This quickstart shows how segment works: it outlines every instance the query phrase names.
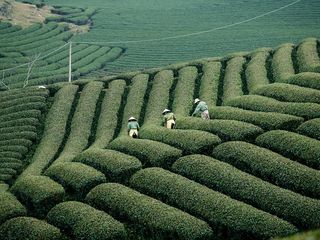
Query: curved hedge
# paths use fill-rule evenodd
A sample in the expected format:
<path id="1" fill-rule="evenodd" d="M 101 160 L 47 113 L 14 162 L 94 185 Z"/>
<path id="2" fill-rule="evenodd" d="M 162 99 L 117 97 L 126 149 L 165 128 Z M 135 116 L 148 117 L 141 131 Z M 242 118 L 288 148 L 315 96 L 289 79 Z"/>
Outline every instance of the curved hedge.
<path id="1" fill-rule="evenodd" d="M 141 162 L 136 158 L 116 151 L 105 149 L 98 149 L 92 148 L 85 151 L 78 155 L 73 161 L 83 163 L 92 167 L 102 172 L 106 177 L 107 181 L 116 182 L 127 182 L 131 176 L 131 175 L 142 168 Z"/>
<path id="2" fill-rule="evenodd" d="M 175 160 L 182 156 L 182 151 L 163 143 L 158 142 L 150 140 L 142 139 L 134 139 L 127 137 L 121 137 L 112 141 L 108 146 L 108 148 L 128 154 L 137 157 L 141 161 L 143 165 L 148 166 L 156 166 L 168 168 Z"/>
<path id="3" fill-rule="evenodd" d="M 59 229 L 51 225 L 44 221 L 31 217 L 18 217 L 9 220 L 2 225 L 0 231 L 0 239 L 17 240 L 26 240 L 24 239 L 32 240 L 37 240 L 41 239 L 50 240 L 67 240 L 62 234 Z"/>
<path id="4" fill-rule="evenodd" d="M 263 49 L 265 50 L 255 52 L 251 55 L 251 59 L 249 62 L 245 71 L 247 86 L 249 93 L 251 93 L 257 88 L 261 86 L 269 84 L 269 82 L 266 64 L 267 60 L 270 55 L 270 49 Z"/>
<path id="5" fill-rule="evenodd" d="M 70 129 L 70 134 L 67 141 L 64 146 L 63 150 L 59 156 L 54 162 L 53 164 L 72 161 L 73 158 L 87 147 L 90 135 L 91 135 L 91 129 L 95 112 L 95 108 L 98 101 L 99 95 L 103 87 L 103 82 L 93 81 L 86 85 L 81 93 L 80 97 L 73 116 Z"/>
<path id="6" fill-rule="evenodd" d="M 318 119 L 313 119 L 306 122 L 300 125 L 297 130 L 299 134 L 305 135 L 309 137 L 314 138 L 318 140 L 320 140 L 320 118 L 316 118 Z"/>
<path id="7" fill-rule="evenodd" d="M 203 100 L 208 104 L 209 110 L 210 112 L 211 107 L 216 106 L 217 104 L 218 98 L 218 94 L 220 81 L 220 77 L 222 65 L 220 62 L 208 62 L 203 64 L 202 69 L 203 74 L 201 78 L 200 88 L 199 93 L 199 98 Z M 193 96 L 193 92 L 192 94 L 189 96 Z"/>
<path id="8" fill-rule="evenodd" d="M 39 124 L 39 120 L 36 118 L 34 118 L 30 117 L 32 118 L 27 118 L 15 119 L 4 122 L 0 122 L 0 127 L 1 129 L 9 127 L 19 127 L 25 125 L 30 125 L 37 126 Z"/>
<path id="9" fill-rule="evenodd" d="M 306 165 L 319 170 L 320 168 L 320 141 L 295 133 L 286 131 L 278 130 L 267 132 L 261 135 L 256 139 L 256 143 L 261 146 L 265 147 L 282 154 L 285 156 L 292 158 Z"/>
<path id="10" fill-rule="evenodd" d="M 24 204 L 35 213 L 41 216 L 45 216 L 46 213 L 54 206 L 58 203 L 63 201 L 64 195 L 65 194 L 64 189 L 61 185 L 47 177 L 43 176 L 25 176 L 23 179 L 16 181 L 14 185 L 11 190 L 17 197 Z"/>
<path id="11" fill-rule="evenodd" d="M 305 166 L 297 162 L 293 161 L 267 149 L 248 143 L 235 141 L 236 142 L 229 142 L 221 144 L 214 149 L 213 154 L 215 158 L 228 163 L 241 170 L 254 175 L 264 180 L 279 186 L 310 197 L 316 198 L 320 198 L 320 173 L 316 170 Z"/>
<path id="12" fill-rule="evenodd" d="M 245 63 L 246 59 L 243 57 L 234 57 L 228 61 L 227 66 L 225 70 L 225 73 L 223 81 L 223 94 L 222 98 L 223 104 L 227 101 L 235 97 L 237 97 L 243 95 L 243 89 L 242 91 L 243 85 L 241 75 L 242 70 L 243 72 L 243 66 Z"/>
<path id="13" fill-rule="evenodd" d="M 80 202 L 70 201 L 68 202 L 64 202 L 57 205 L 51 209 L 47 216 L 48 222 L 67 232 L 76 239 L 84 239 L 91 240 L 102 239 L 111 240 L 125 239 L 126 235 L 126 232 L 123 224 L 114 219 L 106 213 L 98 210 L 86 204 Z"/>
<path id="14" fill-rule="evenodd" d="M 272 64 L 272 71 L 275 82 L 287 82 L 287 79 L 295 74 L 295 72 L 292 59 L 292 54 L 294 46 L 294 45 L 289 43 L 287 44 L 283 44 L 278 47 L 275 51 L 273 55 Z"/>
<path id="15" fill-rule="evenodd" d="M 90 191 L 85 200 L 90 204 L 98 208 L 110 213 L 116 217 L 124 218 L 129 224 L 133 224 L 135 228 L 147 229 L 148 236 L 157 239 L 174 239 L 189 240 L 212 239 L 213 233 L 208 224 L 182 211 L 167 205 L 159 201 L 119 184 L 113 183 L 109 183 L 105 184 L 101 184 Z"/>
<path id="16" fill-rule="evenodd" d="M 318 90 L 302 87 L 290 84 L 280 83 L 273 83 L 275 84 L 271 84 L 257 88 L 253 93 L 255 94 L 262 95 L 267 97 L 274 98 L 280 101 L 291 102 L 301 102 L 320 103 L 320 91 Z"/>
<path id="17" fill-rule="evenodd" d="M 192 109 L 193 105 L 193 99 L 195 84 L 198 75 L 198 71 L 196 67 L 191 66 L 187 66 L 179 70 L 178 74 L 179 74 L 178 80 L 175 88 L 173 101 L 172 106 L 172 110 L 176 115 L 181 116 L 189 116 L 190 110 Z"/>
<path id="18" fill-rule="evenodd" d="M 54 180 L 61 184 L 64 188 L 72 194 L 74 194 L 78 197 L 83 197 L 91 189 L 95 186 L 102 183 L 106 182 L 106 178 L 103 173 L 91 167 L 81 163 L 75 162 L 68 162 L 64 163 L 54 164 L 46 170 L 44 174 Z"/>
<path id="19" fill-rule="evenodd" d="M 290 84 L 298 85 L 299 86 L 311 88 L 320 90 L 320 73 L 306 72 L 304 73 L 302 73 L 296 74 L 288 78 L 286 82 Z"/>
<path id="20" fill-rule="evenodd" d="M 169 129 L 162 127 L 143 127 L 139 132 L 139 137 L 161 142 L 168 144 L 168 145 L 176 147 L 182 150 L 184 154 L 196 153 L 205 152 L 211 152 L 214 147 L 215 146 L 221 143 L 221 141 L 219 137 L 210 133 L 202 131 L 196 130 L 187 130 L 173 129 Z"/>
<path id="21" fill-rule="evenodd" d="M 27 211 L 25 207 L 17 200 L 15 196 L 8 192 L 4 191 L 0 191 L 0 200 L 1 204 L 0 211 L 0 225 L 2 224 L 9 219 L 14 217 L 27 215 Z"/>
<path id="22" fill-rule="evenodd" d="M 245 110 L 237 108 L 231 107 L 216 107 L 211 110 L 210 115 L 211 119 L 221 119 L 236 120 L 251 123 L 260 127 L 265 130 L 284 129 L 296 129 L 304 120 L 303 118 L 295 116 L 285 114 L 268 112 L 260 112 Z"/>
<path id="23" fill-rule="evenodd" d="M 297 232 L 297 229 L 291 224 L 272 215 L 257 209 L 244 203 L 230 198 L 223 194 L 219 193 L 179 175 L 170 172 L 160 168 L 149 168 L 138 171 L 132 178 L 130 182 L 131 186 L 144 193 L 158 198 L 183 210 L 201 218 L 208 222 L 215 232 L 215 230 L 226 232 L 226 237 L 239 236 L 243 238 L 260 238 L 264 239 L 276 236 L 285 236 Z"/>
<path id="24" fill-rule="evenodd" d="M 19 119 L 26 118 L 39 118 L 41 114 L 41 111 L 39 110 L 25 110 L 23 111 L 11 113 L 3 116 L 0 116 L 0 122 L 3 124 L 5 122 Z"/>
<path id="25" fill-rule="evenodd" d="M 162 114 L 161 114 L 164 109 L 168 107 L 169 100 L 170 90 L 174 81 L 173 71 L 169 70 L 164 70 L 159 72 L 155 75 L 155 76 L 152 82 L 152 87 L 150 93 L 149 99 L 145 112 L 144 124 L 148 124 L 161 125 L 162 119 Z"/>
<path id="26" fill-rule="evenodd" d="M 306 39 L 300 43 L 297 49 L 297 59 L 299 67 L 300 72 L 320 72 L 320 61 L 318 53 L 318 43 L 316 38 L 310 38 Z"/>
<path id="27" fill-rule="evenodd" d="M 281 102 L 272 98 L 256 95 L 246 95 L 229 100 L 226 104 L 227 105 L 253 111 L 270 112 L 275 112 L 297 116 L 309 119 L 320 117 L 320 104 L 312 103 Z"/>
<path id="28" fill-rule="evenodd" d="M 288 237 L 282 238 L 276 238 L 273 240 L 309 240 L 314 239 L 312 240 L 320 239 L 320 230 L 315 230 L 313 231 L 312 231 L 301 233 L 296 234 Z"/>
<path id="29" fill-rule="evenodd" d="M 189 155 L 178 160 L 173 164 L 172 169 L 177 173 L 202 184 L 212 189 L 223 193 L 235 199 L 239 200 L 277 216 L 294 224 L 305 229 L 316 228 L 320 227 L 320 219 L 318 215 L 320 211 L 320 200 L 316 200 L 311 198 L 305 197 L 291 191 L 281 188 L 261 179 L 239 170 L 231 165 L 203 155 Z"/>
<path id="30" fill-rule="evenodd" d="M 100 148 L 105 148 L 108 144 L 113 139 L 116 129 L 118 125 L 118 114 L 121 104 L 126 84 L 124 80 L 115 80 L 110 83 L 106 92 L 101 106 L 101 110 L 96 131 L 95 140 L 91 147 Z"/>

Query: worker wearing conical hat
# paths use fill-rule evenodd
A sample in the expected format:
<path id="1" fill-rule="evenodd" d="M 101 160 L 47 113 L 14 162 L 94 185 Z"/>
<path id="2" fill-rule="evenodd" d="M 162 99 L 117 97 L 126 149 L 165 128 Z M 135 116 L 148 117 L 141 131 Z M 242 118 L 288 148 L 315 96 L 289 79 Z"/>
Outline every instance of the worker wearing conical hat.
<path id="1" fill-rule="evenodd" d="M 166 109 L 162 112 L 163 116 L 163 126 L 167 127 L 165 128 L 173 129 L 175 125 L 176 118 L 174 114 L 168 109 Z"/>
<path id="2" fill-rule="evenodd" d="M 203 101 L 199 101 L 201 100 L 197 98 L 194 100 L 194 104 L 196 104 L 196 108 L 192 114 L 192 116 L 195 116 L 196 114 L 201 113 L 201 118 L 204 119 L 210 119 L 207 103 Z"/>
<path id="3" fill-rule="evenodd" d="M 133 138 L 138 138 L 138 132 L 140 127 L 138 123 L 136 118 L 132 117 L 131 116 L 128 120 L 128 135 Z"/>

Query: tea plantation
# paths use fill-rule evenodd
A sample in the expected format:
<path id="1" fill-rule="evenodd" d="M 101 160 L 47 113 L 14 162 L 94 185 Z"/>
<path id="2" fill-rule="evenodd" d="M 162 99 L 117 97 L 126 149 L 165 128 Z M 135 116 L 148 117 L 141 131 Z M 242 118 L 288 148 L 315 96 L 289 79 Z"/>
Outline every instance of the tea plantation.
<path id="1" fill-rule="evenodd" d="M 251 239 L 255 240 L 286 237 L 285 239 L 318 239 L 320 226 L 320 78 L 319 39 L 309 38 L 297 44 L 283 44 L 276 48 L 263 48 L 247 53 L 224 57 L 201 60 L 107 77 L 99 80 L 94 79 L 52 84 L 65 78 L 68 70 L 60 65 L 68 61 L 68 54 L 59 51 L 39 61 L 41 71 L 32 73 L 29 81 L 32 86 L 0 92 L 0 239 L 179 239 L 183 240 L 238 239 Z M 30 53 L 31 46 L 38 45 L 44 52 L 51 48 L 55 38 L 58 45 L 67 41 L 72 34 L 56 22 L 42 25 L 34 25 L 24 30 L 0 23 L 0 31 L 9 33 L 2 35 L 0 41 L 1 61 L 8 67 L 19 61 L 23 62 Z M 73 48 L 75 61 L 74 70 L 79 75 L 96 69 L 108 59 L 113 59 L 121 53 L 121 49 L 80 44 Z M 195 97 L 205 100 L 209 104 L 211 121 L 191 116 Z M 141 126 L 139 140 L 127 137 L 126 123 L 129 116 L 136 116 Z M 162 112 L 166 108 L 172 109 L 177 117 L 176 129 L 168 130 L 161 126 Z M 12 88 L 23 85 L 24 71 L 15 68 L 14 74 L 5 75 L 5 80 Z M 26 35 L 34 36 L 34 41 L 18 35 L 21 30 Z M 45 89 L 36 86 L 43 83 L 48 84 Z"/>

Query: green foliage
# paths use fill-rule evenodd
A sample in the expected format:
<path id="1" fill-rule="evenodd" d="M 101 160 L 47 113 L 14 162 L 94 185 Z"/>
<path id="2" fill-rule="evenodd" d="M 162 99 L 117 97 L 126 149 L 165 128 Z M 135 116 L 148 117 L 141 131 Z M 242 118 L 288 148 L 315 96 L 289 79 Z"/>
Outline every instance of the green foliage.
<path id="1" fill-rule="evenodd" d="M 257 136 L 265 132 L 261 128 L 249 123 L 239 121 L 231 120 L 219 120 L 217 119 L 213 120 L 205 121 L 201 119 L 192 117 L 185 118 L 178 118 L 176 122 L 176 127 L 179 129 L 192 129 L 206 131 L 218 135 L 223 141 L 238 140 L 246 140 L 251 141 Z"/>
<path id="2" fill-rule="evenodd" d="M 216 147 L 213 152 L 213 156 L 217 159 L 226 162 L 243 171 L 256 176 L 264 180 L 279 186 L 310 197 L 316 198 L 320 198 L 320 173 L 316 170 L 284 157 L 267 149 L 259 147 L 255 145 L 243 142 L 238 142 L 230 142 L 224 143 Z"/>
<path id="3" fill-rule="evenodd" d="M 309 136 L 309 137 L 314 138 L 318 140 L 320 140 L 320 118 L 316 118 L 318 119 L 313 119 L 306 122 L 300 125 L 298 129 L 297 128 L 298 133 Z"/>
<path id="4" fill-rule="evenodd" d="M 67 162 L 65 163 L 58 163 L 51 166 L 45 171 L 45 175 L 48 176 L 62 185 L 65 189 L 73 194 L 74 193 L 78 197 L 83 197 L 93 187 L 106 181 L 105 175 L 98 171 L 93 168 L 81 163 L 73 162 Z"/>
<path id="5" fill-rule="evenodd" d="M 297 49 L 297 59 L 299 66 L 300 73 L 301 72 L 320 72 L 320 61 L 317 49 L 317 43 L 318 45 L 317 39 L 313 38 L 309 38 L 307 39 L 306 39 L 300 43 Z"/>
<path id="6" fill-rule="evenodd" d="M 148 166 L 157 166 L 166 168 L 170 166 L 177 159 L 182 156 L 182 151 L 163 143 L 145 139 L 134 139 L 127 137 L 121 137 L 112 141 L 108 146 L 108 148 L 128 154 L 137 157 L 141 161 L 143 165 Z"/>
<path id="7" fill-rule="evenodd" d="M 51 225 L 44 221 L 35 218 L 29 217 L 18 217 L 11 219 L 6 222 L 1 226 L 0 233 L 0 239 L 17 240 L 26 240 L 24 239 L 33 240 L 38 240 L 42 239 L 49 240 L 67 240 L 62 234 L 59 229 Z"/>
<path id="8" fill-rule="evenodd" d="M 15 182 L 14 187 L 10 189 L 17 197 L 18 199 L 28 207 L 28 209 L 40 216 L 45 216 L 48 211 L 54 206 L 58 203 L 62 201 L 64 197 L 64 190 L 62 186 L 49 178 L 44 176 L 31 176 L 29 175 L 24 177 L 24 178 L 20 180 Z"/>
<path id="9" fill-rule="evenodd" d="M 24 118 L 18 119 L 20 118 L 16 119 L 15 119 L 3 122 L 0 122 L 0 127 L 1 129 L 6 128 L 13 127 L 17 127 L 25 125 L 32 125 L 37 126 L 39 124 L 39 120 L 36 118 Z"/>
<path id="10" fill-rule="evenodd" d="M 86 198 L 87 202 L 96 207 L 110 213 L 116 217 L 125 218 L 130 224 L 134 224 L 134 228 L 140 228 L 144 230 L 148 233 L 148 237 L 153 236 L 158 239 L 179 239 L 184 240 L 199 239 L 211 239 L 213 234 L 211 229 L 208 224 L 182 211 L 167 205 L 159 201 L 119 184 L 113 183 L 107 183 L 105 184 L 101 184 L 90 191 Z"/>
<path id="11" fill-rule="evenodd" d="M 86 204 L 80 202 L 70 201 L 68 202 L 60 203 L 50 210 L 47 216 L 48 221 L 59 228 L 66 231 L 77 239 L 83 239 L 92 240 L 101 239 L 112 240 L 125 239 L 126 235 L 126 232 L 123 224 L 114 219 L 106 213 L 98 210 Z"/>
<path id="12" fill-rule="evenodd" d="M 172 168 L 176 173 L 198 182 L 212 189 L 223 193 L 233 198 L 244 202 L 264 211 L 271 213 L 300 227 L 307 229 L 320 227 L 320 220 L 317 216 L 320 211 L 320 201 L 306 197 L 288 190 L 281 188 L 254 176 L 241 171 L 231 165 L 203 155 L 190 155 L 181 158 L 174 163 Z"/>
<path id="13" fill-rule="evenodd" d="M 142 108 L 144 104 L 144 100 L 148 85 L 149 75 L 145 74 L 137 74 L 131 81 L 132 83 L 129 89 L 129 91 L 124 109 L 123 115 L 122 126 L 121 131 L 122 135 L 127 135 L 127 126 L 128 122 L 127 122 L 130 117 L 133 116 L 139 120 L 141 117 L 142 112 Z"/>
<path id="14" fill-rule="evenodd" d="M 91 148 L 83 152 L 76 157 L 73 161 L 83 163 L 92 167 L 102 172 L 106 177 L 107 181 L 116 182 L 127 182 L 131 176 L 133 174 L 137 171 L 141 169 L 142 166 L 140 161 L 136 158 L 116 151 L 104 149 L 99 149 Z"/>
<path id="15" fill-rule="evenodd" d="M 74 157 L 87 147 L 89 138 L 91 133 L 91 128 L 95 112 L 95 107 L 97 103 L 100 93 L 103 87 L 103 82 L 94 81 L 87 84 L 82 91 L 71 123 L 71 127 L 70 134 L 66 143 L 58 159 L 55 160 L 54 164 L 63 162 L 67 162 L 71 161 Z"/>
<path id="16" fill-rule="evenodd" d="M 58 151 L 63 140 L 66 132 L 66 127 L 69 114 L 71 110 L 75 95 L 78 89 L 78 86 L 72 85 L 67 85 L 62 88 L 55 94 L 55 98 L 53 103 L 46 117 L 45 125 L 43 135 L 39 144 L 32 158 L 31 163 L 25 170 L 20 178 L 25 175 L 40 175 L 44 169 L 48 166 Z"/>
<path id="17" fill-rule="evenodd" d="M 190 130 L 170 129 L 163 127 L 143 127 L 139 133 L 139 137 L 161 142 L 168 144 L 168 145 L 176 147 L 182 150 L 184 154 L 198 153 L 205 152 L 211 152 L 214 147 L 215 146 L 221 143 L 221 141 L 219 137 L 210 133 L 202 131 L 196 130 Z"/>
<path id="18" fill-rule="evenodd" d="M 170 90 L 174 80 L 173 72 L 169 70 L 164 70 L 157 73 L 153 80 L 148 103 L 145 114 L 144 124 L 146 124 L 161 125 L 162 119 L 162 114 L 161 114 L 164 109 L 168 107 Z"/>
<path id="19" fill-rule="evenodd" d="M 295 133 L 281 130 L 275 130 L 273 131 L 267 132 L 261 135 L 256 139 L 256 143 L 259 145 L 280 153 L 284 155 L 316 169 L 320 169 L 320 141 Z"/>
<path id="20" fill-rule="evenodd" d="M 274 79 L 277 82 L 287 82 L 287 79 L 291 77 L 295 74 L 295 71 L 293 65 L 292 57 L 292 53 L 294 46 L 293 44 L 284 44 L 280 46 L 275 50 L 272 61 L 272 71 Z"/>
<path id="21" fill-rule="evenodd" d="M 92 146 L 96 148 L 105 148 L 108 144 L 113 139 L 118 123 L 118 114 L 120 107 L 126 84 L 124 80 L 113 80 L 109 85 L 104 97 L 101 107 L 101 112 L 99 118 L 96 132 L 95 141 Z"/>
<path id="22" fill-rule="evenodd" d="M 208 62 L 204 64 L 203 64 L 202 68 L 203 74 L 201 78 L 201 81 L 199 93 L 199 98 L 207 103 L 210 111 L 211 107 L 215 106 L 217 105 L 218 97 L 218 92 L 221 68 L 222 66 L 220 62 Z"/>
<path id="23" fill-rule="evenodd" d="M 19 216 L 23 216 L 27 214 L 26 208 L 17 200 L 15 196 L 8 192 L 4 191 L 0 191 L 0 200 L 1 204 L 0 211 L 0 224 L 3 224 L 6 220 Z M 2 238 L 0 239 L 4 239 L 6 238 Z"/>
<path id="24" fill-rule="evenodd" d="M 282 238 L 274 238 L 274 240 L 315 240 L 320 238 L 320 231 L 318 230 L 314 230 L 316 231 L 312 231 L 296 234 L 288 237 Z"/>
<path id="25" fill-rule="evenodd" d="M 261 112 L 245 110 L 237 108 L 231 107 L 217 107 L 212 109 L 209 116 L 213 119 L 221 119 L 236 120 L 251 123 L 260 127 L 265 130 L 282 129 L 294 129 L 298 127 L 304 120 L 303 118 L 295 116 L 285 114 L 268 112 Z"/>
<path id="26" fill-rule="evenodd" d="M 266 63 L 268 57 L 269 57 L 270 53 L 270 49 L 263 49 L 263 50 L 255 52 L 251 55 L 251 59 L 247 66 L 246 71 L 245 69 L 245 74 L 247 82 L 247 85 L 249 93 L 252 93 L 256 88 L 269 84 L 268 73 L 267 74 Z"/>
<path id="27" fill-rule="evenodd" d="M 179 70 L 179 76 L 175 90 L 174 95 L 172 107 L 172 111 L 178 116 L 189 116 L 189 113 L 192 108 L 193 102 L 193 95 L 195 86 L 195 82 L 197 78 L 198 74 L 197 68 L 192 66 L 188 66 L 183 68 Z"/>
<path id="28" fill-rule="evenodd" d="M 208 222 L 212 226 L 214 230 L 225 232 L 227 237 L 241 236 L 243 238 L 268 238 L 276 236 L 285 236 L 297 232 L 296 228 L 287 222 L 244 203 L 233 199 L 225 195 L 215 191 L 181 176 L 159 168 L 149 168 L 138 171 L 132 178 L 130 182 L 131 186 L 144 193 L 160 199 L 173 206 L 176 206 L 181 209 Z"/>
<path id="29" fill-rule="evenodd" d="M 302 73 L 296 74 L 288 78 L 286 82 L 290 84 L 298 85 L 298 86 L 311 88 L 320 90 L 320 73 L 306 72 L 304 73 Z"/>
<path id="30" fill-rule="evenodd" d="M 39 118 L 41 114 L 41 111 L 39 110 L 26 110 L 24 111 L 16 112 L 8 114 L 4 116 L 0 116 L 0 121 L 1 123 L 14 120 L 26 118 Z"/>
<path id="31" fill-rule="evenodd" d="M 262 95 L 267 97 L 274 98 L 280 101 L 291 102 L 303 102 L 320 103 L 320 91 L 318 90 L 298 86 L 290 84 L 280 83 L 273 83 L 275 84 L 271 84 L 257 88 L 253 93 L 255 94 Z"/>
<path id="32" fill-rule="evenodd" d="M 311 103 L 281 102 L 272 98 L 256 95 L 246 95 L 229 100 L 226 104 L 227 105 L 253 111 L 266 112 L 275 112 L 297 116 L 309 119 L 320 117 L 320 104 Z"/>
<path id="33" fill-rule="evenodd" d="M 223 102 L 224 103 L 233 98 L 239 96 L 243 95 L 243 91 L 242 90 L 243 86 L 242 84 L 241 73 L 243 70 L 243 66 L 245 62 L 245 58 L 243 57 L 234 57 L 228 61 L 223 82 L 223 94 L 222 98 Z"/>

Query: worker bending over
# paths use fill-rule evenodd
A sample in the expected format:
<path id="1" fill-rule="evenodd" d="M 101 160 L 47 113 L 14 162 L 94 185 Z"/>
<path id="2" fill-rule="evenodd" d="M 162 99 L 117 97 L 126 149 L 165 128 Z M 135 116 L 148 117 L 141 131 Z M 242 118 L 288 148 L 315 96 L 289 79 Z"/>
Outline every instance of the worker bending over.
<path id="1" fill-rule="evenodd" d="M 176 118 L 174 114 L 168 109 L 166 109 L 161 113 L 164 115 L 163 118 L 163 126 L 167 127 L 165 128 L 173 129 L 175 125 Z"/>
<path id="2" fill-rule="evenodd" d="M 128 135 L 133 138 L 138 138 L 138 132 L 140 127 L 137 121 L 134 117 L 130 117 L 128 120 Z"/>
<path id="3" fill-rule="evenodd" d="M 203 101 L 199 101 L 201 100 L 197 98 L 194 100 L 194 104 L 197 104 L 196 108 L 193 113 L 192 116 L 194 116 L 199 113 L 201 113 L 201 118 L 204 119 L 210 119 L 207 103 Z"/>

